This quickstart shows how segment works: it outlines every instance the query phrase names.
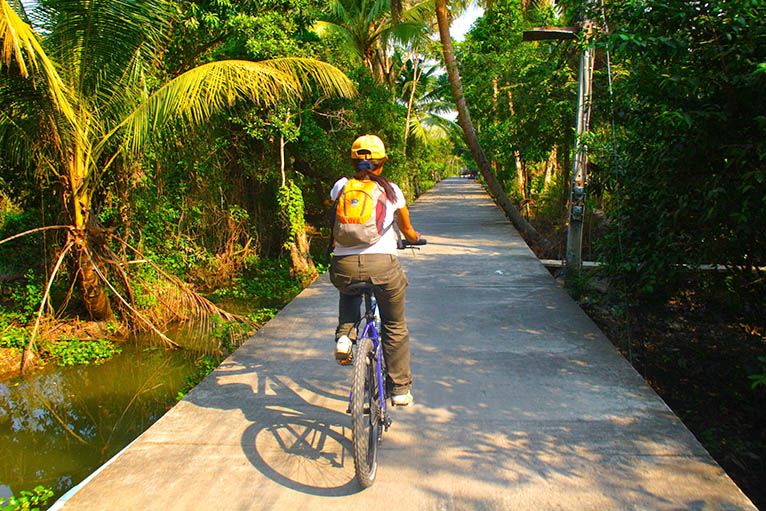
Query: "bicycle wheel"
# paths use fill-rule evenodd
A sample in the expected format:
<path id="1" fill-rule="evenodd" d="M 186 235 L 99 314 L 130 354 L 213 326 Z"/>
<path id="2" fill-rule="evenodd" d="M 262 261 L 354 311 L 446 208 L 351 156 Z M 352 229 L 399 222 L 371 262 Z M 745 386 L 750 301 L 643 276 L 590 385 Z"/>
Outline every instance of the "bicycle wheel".
<path id="1" fill-rule="evenodd" d="M 353 358 L 353 372 L 351 409 L 354 463 L 357 479 L 362 487 L 366 488 L 372 485 L 376 476 L 378 440 L 381 432 L 381 417 L 377 375 L 377 364 L 372 341 L 366 338 L 357 341 L 357 350 Z"/>

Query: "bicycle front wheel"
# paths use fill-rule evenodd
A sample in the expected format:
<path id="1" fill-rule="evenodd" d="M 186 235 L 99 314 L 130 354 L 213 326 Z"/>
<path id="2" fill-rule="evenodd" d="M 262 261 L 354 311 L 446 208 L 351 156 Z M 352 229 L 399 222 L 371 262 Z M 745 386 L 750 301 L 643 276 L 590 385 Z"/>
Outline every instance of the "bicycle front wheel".
<path id="1" fill-rule="evenodd" d="M 354 463 L 357 479 L 362 487 L 366 488 L 372 485 L 376 476 L 378 440 L 381 432 L 381 405 L 378 391 L 377 362 L 372 341 L 364 337 L 357 342 L 357 350 L 353 358 L 353 371 L 351 409 Z"/>

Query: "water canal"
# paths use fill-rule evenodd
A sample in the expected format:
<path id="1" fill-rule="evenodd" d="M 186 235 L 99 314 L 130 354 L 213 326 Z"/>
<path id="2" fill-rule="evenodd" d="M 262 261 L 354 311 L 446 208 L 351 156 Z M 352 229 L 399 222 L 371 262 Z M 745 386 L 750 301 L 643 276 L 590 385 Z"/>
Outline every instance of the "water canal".
<path id="1" fill-rule="evenodd" d="M 101 364 L 60 367 L 53 365 L 33 374 L 0 382 L 0 498 L 7 498 L 41 484 L 56 492 L 50 503 L 85 478 L 143 432 L 177 402 L 177 395 L 195 369 L 195 363 L 214 343 L 194 335 L 191 328 L 170 333 L 171 337 L 185 347 L 180 350 L 165 350 L 147 336 L 132 337 L 119 344 L 123 352 Z"/>

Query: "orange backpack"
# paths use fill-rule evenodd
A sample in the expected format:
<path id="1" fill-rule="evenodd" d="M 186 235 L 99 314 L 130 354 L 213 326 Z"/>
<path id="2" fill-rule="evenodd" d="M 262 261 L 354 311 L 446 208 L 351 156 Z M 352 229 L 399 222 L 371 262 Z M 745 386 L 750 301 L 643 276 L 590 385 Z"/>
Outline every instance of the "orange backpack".
<path id="1" fill-rule="evenodd" d="M 350 179 L 341 191 L 336 201 L 334 210 L 335 218 L 333 229 L 333 237 L 337 242 L 346 247 L 355 247 L 368 246 L 377 242 L 394 223 L 384 226 L 387 206 L 386 193 L 380 185 L 371 180 Z"/>

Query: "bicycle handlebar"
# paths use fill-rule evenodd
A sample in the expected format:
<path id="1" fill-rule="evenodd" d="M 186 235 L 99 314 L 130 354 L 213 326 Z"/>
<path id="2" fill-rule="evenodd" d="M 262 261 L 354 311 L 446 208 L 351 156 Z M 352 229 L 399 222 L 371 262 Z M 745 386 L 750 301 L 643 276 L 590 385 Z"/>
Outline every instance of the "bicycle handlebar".
<path id="1" fill-rule="evenodd" d="M 427 240 L 425 238 L 421 237 L 418 241 L 414 242 L 410 242 L 405 239 L 401 239 L 397 241 L 397 249 L 401 250 L 403 249 L 410 248 L 419 249 L 418 246 L 425 245 L 427 244 Z"/>

